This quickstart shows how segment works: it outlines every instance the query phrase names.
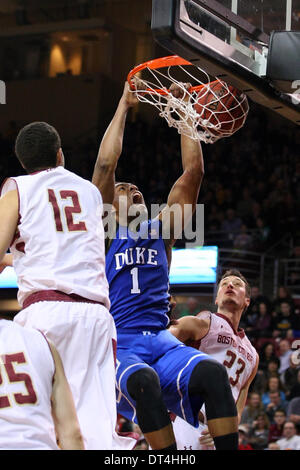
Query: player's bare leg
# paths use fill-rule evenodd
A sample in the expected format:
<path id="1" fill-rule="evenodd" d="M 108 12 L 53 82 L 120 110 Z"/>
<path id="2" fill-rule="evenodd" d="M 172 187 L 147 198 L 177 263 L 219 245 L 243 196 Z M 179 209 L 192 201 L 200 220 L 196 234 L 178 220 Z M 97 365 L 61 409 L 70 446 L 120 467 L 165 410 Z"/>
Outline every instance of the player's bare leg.
<path id="1" fill-rule="evenodd" d="M 219 418 L 206 421 L 211 435 L 213 437 L 218 437 L 223 435 L 232 433 L 237 431 L 236 430 L 238 425 L 238 419 L 236 415 L 235 417 L 227 418 Z"/>
<path id="2" fill-rule="evenodd" d="M 175 439 L 173 431 L 173 428 L 171 424 L 169 424 L 160 430 L 144 434 L 145 438 L 153 450 L 165 449 L 174 447 L 175 449 L 176 442 L 175 444 Z"/>
<path id="3" fill-rule="evenodd" d="M 236 416 L 234 417 L 218 418 L 216 419 L 208 420 L 207 423 L 210 434 L 214 441 L 216 448 L 218 447 L 219 441 L 223 441 L 220 443 L 223 449 L 224 448 L 224 441 L 226 447 L 226 441 L 228 441 L 229 446 L 232 446 L 230 442 L 237 432 L 238 424 L 238 417 Z"/>

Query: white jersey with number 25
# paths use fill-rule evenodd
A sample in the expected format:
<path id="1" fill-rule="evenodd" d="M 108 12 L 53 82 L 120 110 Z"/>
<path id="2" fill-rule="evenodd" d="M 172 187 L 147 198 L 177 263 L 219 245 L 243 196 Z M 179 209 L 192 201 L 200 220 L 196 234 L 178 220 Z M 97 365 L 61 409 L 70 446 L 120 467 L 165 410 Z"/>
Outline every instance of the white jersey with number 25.
<path id="1" fill-rule="evenodd" d="M 55 364 L 48 343 L 41 333 L 35 330 L 24 328 L 11 321 L 0 319 L 0 449 L 9 450 L 15 449 L 58 450 L 51 410 L 52 381 L 55 371 Z"/>

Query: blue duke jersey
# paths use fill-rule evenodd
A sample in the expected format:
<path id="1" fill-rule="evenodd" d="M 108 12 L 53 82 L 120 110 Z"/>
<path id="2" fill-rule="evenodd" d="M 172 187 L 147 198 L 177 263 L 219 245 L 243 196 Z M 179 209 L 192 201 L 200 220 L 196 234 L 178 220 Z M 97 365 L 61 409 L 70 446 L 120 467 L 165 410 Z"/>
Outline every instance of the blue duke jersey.
<path id="1" fill-rule="evenodd" d="M 110 312 L 113 316 L 118 329 L 164 329 L 169 321 L 167 313 L 169 309 L 169 270 L 167 256 L 164 242 L 161 236 L 161 222 L 157 220 L 141 222 L 138 236 L 126 227 L 119 226 L 115 237 L 112 241 L 106 257 L 106 272 L 109 285 L 109 294 L 111 302 Z"/>
<path id="2" fill-rule="evenodd" d="M 106 258 L 106 272 L 110 290 L 111 312 L 116 323 L 118 340 L 117 345 L 117 367 L 116 371 L 117 407 L 119 414 L 134 422 L 138 423 L 137 419 L 136 402 L 127 390 L 127 383 L 130 376 L 142 368 L 153 368 L 158 375 L 163 396 L 167 409 L 186 420 L 194 426 L 198 426 L 198 413 L 203 403 L 203 397 L 196 397 L 191 401 L 189 395 L 189 382 L 192 371 L 197 364 L 207 358 L 206 354 L 184 345 L 167 330 L 169 305 L 169 271 L 167 254 L 164 242 L 161 236 L 161 222 L 155 219 L 141 223 L 138 237 L 125 227 L 118 227 L 117 233 L 110 246 Z"/>

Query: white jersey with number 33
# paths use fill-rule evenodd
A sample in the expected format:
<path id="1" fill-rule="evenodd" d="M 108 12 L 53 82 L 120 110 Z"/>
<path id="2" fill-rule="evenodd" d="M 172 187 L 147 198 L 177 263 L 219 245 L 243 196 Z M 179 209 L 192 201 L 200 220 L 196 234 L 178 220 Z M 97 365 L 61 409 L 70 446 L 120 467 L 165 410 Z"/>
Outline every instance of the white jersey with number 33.
<path id="1" fill-rule="evenodd" d="M 103 204 L 100 192 L 92 183 L 59 166 L 24 176 L 8 179 L 2 189 L 2 194 L 14 189 L 18 189 L 19 199 L 19 222 L 16 235 L 11 246 L 19 289 L 18 297 L 19 303 L 23 305 L 25 298 L 33 293 L 44 290 L 54 290 L 61 291 L 67 294 L 75 294 L 88 299 L 102 303 L 109 309 L 108 285 L 105 273 L 104 233 L 102 221 Z"/>
<path id="2" fill-rule="evenodd" d="M 224 315 L 210 313 L 211 320 L 210 327 L 206 335 L 199 341 L 192 342 L 192 346 L 208 354 L 214 359 L 225 366 L 226 368 L 235 402 L 237 402 L 241 390 L 248 381 L 256 365 L 257 354 L 255 348 L 253 347 L 242 329 L 235 331 L 229 319 Z M 173 428 L 177 444 L 178 450 L 212 450 L 214 447 L 206 447 L 201 445 L 199 441 L 201 432 L 208 427 L 201 422 L 198 429 L 193 427 L 177 416 L 173 424 Z M 205 418 L 205 406 L 203 405 L 201 411 Z"/>
<path id="3" fill-rule="evenodd" d="M 211 356 L 226 367 L 234 399 L 237 401 L 241 390 L 250 377 L 256 364 L 256 351 L 242 329 L 235 331 L 229 319 L 225 316 L 221 314 L 211 314 L 211 322 L 209 330 L 207 334 L 200 342 L 199 349 Z"/>

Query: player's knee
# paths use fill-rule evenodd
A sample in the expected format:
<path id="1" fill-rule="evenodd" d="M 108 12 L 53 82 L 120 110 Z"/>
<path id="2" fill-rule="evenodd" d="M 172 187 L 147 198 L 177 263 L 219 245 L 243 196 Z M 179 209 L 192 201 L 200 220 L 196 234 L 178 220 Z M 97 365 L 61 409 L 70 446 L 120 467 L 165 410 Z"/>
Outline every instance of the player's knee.
<path id="1" fill-rule="evenodd" d="M 212 359 L 208 359 L 202 361 L 196 365 L 191 375 L 191 378 L 189 384 L 189 392 L 191 395 L 196 394 L 203 394 L 210 393 L 214 389 L 222 384 L 222 386 L 226 386 L 230 387 L 227 374 L 226 369 L 223 365 L 216 361 Z"/>
<path id="2" fill-rule="evenodd" d="M 129 393 L 133 399 L 137 400 L 142 397 L 148 398 L 153 400 L 161 394 L 160 382 L 157 373 L 152 369 L 148 367 L 145 367 L 133 373 L 129 378 L 127 382 L 127 389 Z"/>
<path id="3" fill-rule="evenodd" d="M 198 395 L 202 397 L 204 401 L 206 410 L 206 415 L 208 420 L 224 417 L 232 417 L 237 415 L 237 409 L 233 397 L 226 369 L 223 365 L 214 360 L 210 359 L 197 364 L 192 373 L 189 385 L 189 391 L 190 395 Z"/>
<path id="4" fill-rule="evenodd" d="M 148 366 L 137 371 L 130 376 L 127 382 L 127 389 L 130 394 L 136 401 L 136 414 L 139 425 L 143 433 L 149 433 L 160 430 L 169 425 L 170 424 L 170 420 L 162 395 L 159 378 L 155 371 Z"/>

